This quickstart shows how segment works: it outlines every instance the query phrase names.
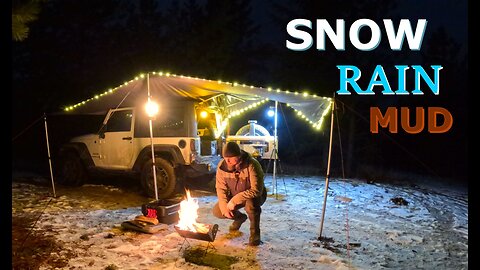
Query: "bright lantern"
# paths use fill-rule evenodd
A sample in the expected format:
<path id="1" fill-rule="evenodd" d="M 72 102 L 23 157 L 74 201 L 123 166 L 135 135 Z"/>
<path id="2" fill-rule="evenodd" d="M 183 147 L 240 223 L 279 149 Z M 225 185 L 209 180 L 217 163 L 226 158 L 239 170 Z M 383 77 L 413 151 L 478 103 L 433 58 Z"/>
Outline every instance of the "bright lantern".
<path id="1" fill-rule="evenodd" d="M 208 114 L 206 111 L 201 111 L 200 113 L 200 117 L 203 118 L 207 118 Z"/>
<path id="2" fill-rule="evenodd" d="M 273 117 L 275 115 L 275 111 L 271 108 L 269 108 L 268 112 L 267 110 L 267 114 L 269 117 Z"/>
<path id="3" fill-rule="evenodd" d="M 149 100 L 148 100 L 145 106 L 145 111 L 146 109 L 147 114 L 149 117 L 153 117 L 158 113 L 159 109 L 159 108 L 158 104 L 153 101 Z"/>

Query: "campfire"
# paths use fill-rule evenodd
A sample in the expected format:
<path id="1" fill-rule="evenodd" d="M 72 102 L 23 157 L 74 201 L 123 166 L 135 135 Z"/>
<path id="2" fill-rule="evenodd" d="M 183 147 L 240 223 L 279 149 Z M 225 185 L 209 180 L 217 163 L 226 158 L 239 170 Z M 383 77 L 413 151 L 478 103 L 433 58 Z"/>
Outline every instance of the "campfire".
<path id="1" fill-rule="evenodd" d="M 218 229 L 218 225 L 216 224 L 213 225 L 200 223 L 197 222 L 199 205 L 197 199 L 191 197 L 189 190 L 186 190 L 186 199 L 180 203 L 180 209 L 178 210 L 179 218 L 178 224 L 174 226 L 176 230 L 182 237 L 213 242 L 215 238 Z"/>

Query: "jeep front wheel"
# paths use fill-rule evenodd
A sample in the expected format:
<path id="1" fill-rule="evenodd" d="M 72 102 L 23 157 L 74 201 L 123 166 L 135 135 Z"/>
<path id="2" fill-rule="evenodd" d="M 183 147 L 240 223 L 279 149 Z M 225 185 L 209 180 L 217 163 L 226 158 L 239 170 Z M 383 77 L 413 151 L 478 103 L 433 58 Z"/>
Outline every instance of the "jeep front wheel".
<path id="1" fill-rule="evenodd" d="M 155 166 L 157 186 L 158 195 L 158 199 L 166 199 L 171 197 L 174 195 L 176 184 L 176 178 L 173 166 L 167 161 L 161 158 L 155 158 Z M 141 184 L 147 195 L 151 197 L 155 197 L 154 177 L 152 172 L 153 168 L 152 163 L 151 159 L 144 164 L 141 175 Z"/>

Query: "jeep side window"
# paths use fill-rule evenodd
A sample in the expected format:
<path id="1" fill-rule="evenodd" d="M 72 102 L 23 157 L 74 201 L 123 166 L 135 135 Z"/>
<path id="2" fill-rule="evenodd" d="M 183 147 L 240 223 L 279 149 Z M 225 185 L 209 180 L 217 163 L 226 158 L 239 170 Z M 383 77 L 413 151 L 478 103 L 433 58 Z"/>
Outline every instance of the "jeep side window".
<path id="1" fill-rule="evenodd" d="M 161 107 L 161 113 L 152 121 L 153 127 L 153 137 L 177 137 L 186 136 L 186 132 L 185 115 L 187 111 L 185 106 L 189 104 L 183 104 L 171 103 Z M 149 137 L 149 119 L 144 110 L 140 110 L 142 111 L 137 111 L 135 122 L 134 136 L 138 138 Z"/>
<path id="2" fill-rule="evenodd" d="M 130 131 L 131 129 L 131 125 L 133 114 L 132 115 L 132 110 L 119 110 L 121 111 L 116 111 L 111 114 L 106 125 L 105 126 L 102 130 L 104 132 L 113 132 Z"/>

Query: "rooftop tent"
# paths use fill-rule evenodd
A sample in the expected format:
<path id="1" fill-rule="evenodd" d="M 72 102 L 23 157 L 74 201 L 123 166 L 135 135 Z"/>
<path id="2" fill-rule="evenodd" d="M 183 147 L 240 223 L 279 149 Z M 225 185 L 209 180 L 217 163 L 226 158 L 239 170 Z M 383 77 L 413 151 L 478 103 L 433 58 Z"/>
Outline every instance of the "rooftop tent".
<path id="1" fill-rule="evenodd" d="M 210 106 L 216 107 L 224 112 L 224 117 L 232 117 L 244 110 L 250 109 L 269 100 L 285 103 L 296 110 L 298 114 L 316 128 L 320 128 L 323 117 L 328 113 L 332 100 L 329 98 L 303 93 L 282 91 L 233 83 L 209 80 L 183 76 L 160 73 L 151 73 L 147 75 L 141 75 L 119 86 L 87 100 L 65 108 L 67 114 L 103 114 L 111 108 L 144 106 L 148 98 L 147 88 L 152 98 L 161 104 L 165 100 L 193 99 Z"/>

